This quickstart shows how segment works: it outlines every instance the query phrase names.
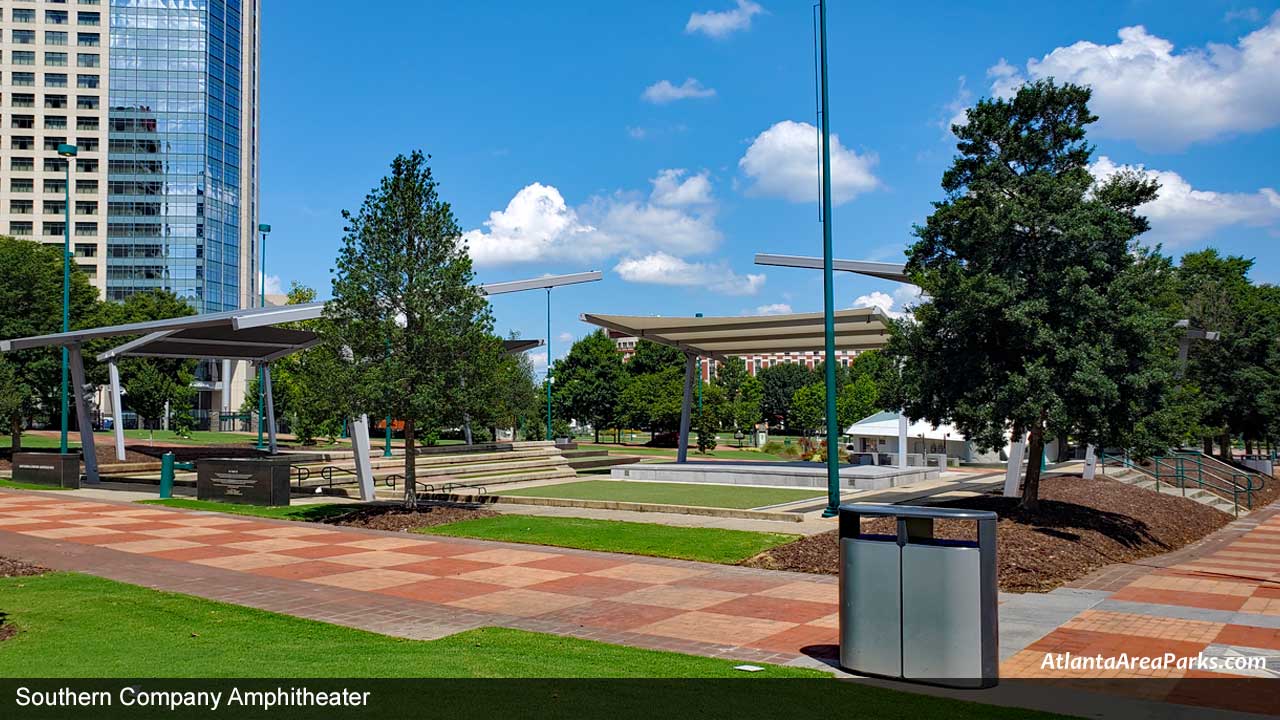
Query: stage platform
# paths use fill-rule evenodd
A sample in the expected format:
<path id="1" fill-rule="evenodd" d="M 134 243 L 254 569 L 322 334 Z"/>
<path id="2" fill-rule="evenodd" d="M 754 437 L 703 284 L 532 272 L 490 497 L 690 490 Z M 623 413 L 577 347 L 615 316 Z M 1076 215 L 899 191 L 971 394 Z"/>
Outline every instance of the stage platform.
<path id="1" fill-rule="evenodd" d="M 611 478 L 625 480 L 771 486 L 827 488 L 826 464 L 806 462 L 752 463 L 709 461 L 696 461 L 685 463 L 643 463 L 614 468 L 611 472 Z M 885 466 L 862 466 L 846 465 L 840 469 L 840 483 L 843 488 L 866 490 L 879 490 L 941 479 L 938 468 L 915 467 L 903 468 Z"/>

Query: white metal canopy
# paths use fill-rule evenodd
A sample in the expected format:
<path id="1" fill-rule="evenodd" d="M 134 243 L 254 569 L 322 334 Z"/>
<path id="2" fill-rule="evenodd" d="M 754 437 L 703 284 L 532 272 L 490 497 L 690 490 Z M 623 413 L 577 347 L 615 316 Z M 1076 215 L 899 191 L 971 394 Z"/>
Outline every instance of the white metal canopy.
<path id="1" fill-rule="evenodd" d="M 832 270 L 851 272 L 877 278 L 906 283 L 910 282 L 904 264 L 868 261 L 835 259 L 832 262 Z M 814 269 L 823 269 L 823 258 L 819 257 L 799 256 L 758 253 L 755 257 L 755 264 L 762 265 Z"/>

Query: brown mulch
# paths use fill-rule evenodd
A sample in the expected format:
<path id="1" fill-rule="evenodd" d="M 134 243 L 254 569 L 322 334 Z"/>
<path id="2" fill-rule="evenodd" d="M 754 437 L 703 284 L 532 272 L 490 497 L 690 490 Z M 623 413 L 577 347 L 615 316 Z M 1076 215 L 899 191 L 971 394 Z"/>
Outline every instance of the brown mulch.
<path id="1" fill-rule="evenodd" d="M 1033 514 L 1019 509 L 1017 498 L 988 495 L 942 503 L 938 507 L 954 507 L 996 511 L 1000 517 L 997 527 L 999 587 L 1006 592 L 1046 592 L 1106 565 L 1129 562 L 1170 552 L 1200 539 L 1233 520 L 1230 515 L 1191 500 L 1159 494 L 1106 479 L 1086 481 L 1078 475 L 1042 479 L 1040 491 L 1040 508 Z M 745 565 L 762 568 L 830 574 L 838 573 L 838 531 L 830 531 L 768 550 L 746 561 Z M 974 539 L 974 522 L 942 521 L 935 524 L 935 536 L 942 539 Z M 864 532 L 896 534 L 895 523 L 890 517 L 864 521 Z"/>
<path id="2" fill-rule="evenodd" d="M 401 507 L 389 506 L 368 507 L 324 521 L 329 524 L 387 531 L 408 532 L 421 528 L 446 524 L 461 521 L 495 516 L 500 514 L 492 510 L 465 505 L 449 504 L 420 504 L 417 510 L 407 510 Z"/>

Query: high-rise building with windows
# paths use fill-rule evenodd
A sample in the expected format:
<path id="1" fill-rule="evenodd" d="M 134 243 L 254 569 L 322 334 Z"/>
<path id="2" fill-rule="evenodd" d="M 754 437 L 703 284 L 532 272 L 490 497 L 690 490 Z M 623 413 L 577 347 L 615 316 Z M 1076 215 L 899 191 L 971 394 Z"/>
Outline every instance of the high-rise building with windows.
<path id="1" fill-rule="evenodd" d="M 164 288 L 187 300 L 201 313 L 251 306 L 257 297 L 259 0 L 0 0 L 0 233 L 44 242 L 63 243 L 68 162 L 58 155 L 59 144 L 74 144 L 79 152 L 70 165 L 72 243 L 76 260 L 107 299 L 120 300 L 137 291 Z"/>

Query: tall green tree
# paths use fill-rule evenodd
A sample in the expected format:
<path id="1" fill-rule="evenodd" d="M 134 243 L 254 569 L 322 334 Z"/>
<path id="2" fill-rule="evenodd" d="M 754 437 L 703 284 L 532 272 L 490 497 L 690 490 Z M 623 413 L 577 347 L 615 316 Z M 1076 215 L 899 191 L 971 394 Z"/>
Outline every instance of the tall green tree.
<path id="1" fill-rule="evenodd" d="M 837 413 L 842 434 L 855 423 L 871 415 L 876 411 L 879 401 L 879 392 L 874 380 L 870 374 L 860 374 L 852 381 L 842 386 L 837 399 Z"/>
<path id="2" fill-rule="evenodd" d="M 736 395 L 731 402 L 731 411 L 735 429 L 750 434 L 763 417 L 762 407 L 764 395 L 764 389 L 760 379 L 754 376 L 748 376 L 740 384 Z"/>
<path id="3" fill-rule="evenodd" d="M 609 338 L 604 330 L 598 330 L 575 342 L 566 356 L 555 363 L 553 375 L 556 381 L 554 398 L 558 415 L 591 424 L 598 444 L 601 429 L 617 423 L 621 396 L 626 375 L 621 356 L 614 341 Z"/>
<path id="4" fill-rule="evenodd" d="M 814 381 L 814 377 L 811 370 L 799 363 L 774 363 L 757 374 L 763 386 L 762 408 L 766 420 L 773 425 L 785 425 L 790 429 L 789 415 L 793 396 L 798 390 Z"/>
<path id="5" fill-rule="evenodd" d="M 416 507 L 416 438 L 419 427 L 435 429 L 460 424 L 465 414 L 475 406 L 475 395 L 501 361 L 501 339 L 494 335 L 491 307 L 474 281 L 472 263 L 450 205 L 441 199 L 426 156 L 418 151 L 394 158 L 389 175 L 367 196 L 357 213 L 343 211 L 346 227 L 334 273 L 332 299 L 326 306 L 330 342 L 350 357 L 351 379 L 345 390 L 353 414 L 391 415 L 404 421 L 405 454 L 404 477 L 406 507 Z"/>
<path id="6" fill-rule="evenodd" d="M 788 420 L 788 429 L 799 429 L 805 437 L 811 435 L 821 428 L 825 426 L 826 412 L 826 399 L 825 388 L 821 384 L 813 383 L 798 389 L 793 395 L 790 405 Z"/>
<path id="7" fill-rule="evenodd" d="M 501 365 L 495 381 L 498 392 L 491 419 L 495 436 L 498 427 L 523 428 L 546 425 L 536 422 L 544 417 L 545 399 L 541 383 L 537 382 L 532 361 L 526 352 L 506 356 Z M 545 427 L 542 434 L 535 436 L 536 440 L 545 437 Z M 518 333 L 512 333 L 511 339 L 518 339 Z"/>
<path id="8" fill-rule="evenodd" d="M 726 396 L 731 403 L 737 398 L 741 385 L 750 377 L 743 359 L 736 356 L 728 356 L 719 362 L 715 374 L 715 382 L 725 390 Z"/>
<path id="9" fill-rule="evenodd" d="M 181 380 L 149 363 L 142 363 L 136 366 L 135 373 L 128 387 L 128 392 L 125 396 L 126 405 L 138 415 L 144 426 L 153 429 L 164 415 L 166 408 L 175 404 L 183 397 L 183 388 Z"/>
<path id="10" fill-rule="evenodd" d="M 60 332 L 62 319 L 63 251 L 61 245 L 52 245 L 0 236 L 0 338 L 8 339 Z M 54 423 L 58 418 L 61 378 L 61 354 L 58 348 L 38 348 L 7 353 L 4 358 L 11 368 L 11 379 L 0 391 L 17 395 L 21 400 L 12 403 L 4 420 L 8 425 L 14 450 L 21 450 L 21 434 L 29 418 L 42 416 Z M 97 293 L 81 270 L 72 263 L 70 292 L 70 320 L 73 330 L 96 324 L 101 305 Z"/>
<path id="11" fill-rule="evenodd" d="M 626 363 L 626 368 L 631 375 L 635 376 L 671 370 L 684 373 L 685 358 L 682 352 L 675 348 L 640 338 L 637 343 L 634 351 Z"/>
<path id="12" fill-rule="evenodd" d="M 1002 448 L 1011 429 L 1015 438 L 1029 432 L 1030 458 L 1041 456 L 1046 438 L 1069 435 L 1097 445 L 1128 444 L 1139 419 L 1153 413 L 1175 395 L 1172 314 L 1160 303 L 1173 276 L 1167 259 L 1138 247 L 1135 240 L 1149 225 L 1136 209 L 1157 196 L 1157 185 L 1140 174 L 1120 173 L 1099 184 L 1089 171 L 1092 148 L 1086 141 L 1086 127 L 1097 119 L 1089 110 L 1090 89 L 1046 80 L 1024 85 L 1012 99 L 984 99 L 968 111 L 966 125 L 954 127 L 959 153 L 941 179 L 946 195 L 915 233 L 917 240 L 909 250 L 907 272 L 929 299 L 916 307 L 913 318 L 894 323 L 887 355 L 903 369 L 899 400 L 908 416 L 937 423 L 950 422 L 981 448 Z M 1031 511 L 1037 507 L 1041 463 L 1031 461 L 1023 484 L 1022 505 Z"/>

